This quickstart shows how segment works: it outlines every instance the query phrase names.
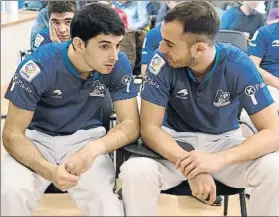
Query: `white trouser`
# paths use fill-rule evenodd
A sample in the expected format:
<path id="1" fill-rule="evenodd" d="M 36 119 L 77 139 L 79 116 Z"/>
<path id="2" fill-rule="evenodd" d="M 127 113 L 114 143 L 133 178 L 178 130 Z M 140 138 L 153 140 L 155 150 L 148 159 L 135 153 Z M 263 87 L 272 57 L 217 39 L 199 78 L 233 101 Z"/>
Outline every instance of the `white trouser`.
<path id="1" fill-rule="evenodd" d="M 279 112 L 279 89 L 277 89 L 271 86 L 268 86 L 268 88 L 272 97 L 274 101 L 278 112 Z M 249 116 L 245 110 L 243 108 L 243 112 L 242 110 L 240 120 L 245 122 L 255 131 L 253 132 L 257 132 L 257 130 L 253 124 Z M 243 125 L 242 126 L 242 132 L 244 137 L 248 137 L 252 135 L 253 135 L 253 133 L 247 126 Z"/>
<path id="2" fill-rule="evenodd" d="M 76 203 L 85 216 L 124 216 L 123 204 L 113 191 L 115 184 L 115 170 L 112 161 L 108 155 L 104 155 L 96 158 L 91 168 L 81 175 L 78 185 L 68 190 L 68 192 Z M 44 192 L 50 184 L 50 182 L 21 164 L 7 153 L 1 163 L 1 177 L 2 181 L 1 192 L 1 215 L 6 216 L 27 216 L 31 215 Z M 26 136 L 33 141 L 44 157 L 50 162 L 55 164 L 59 164 L 65 161 L 68 157 L 81 148 L 90 141 L 102 136 L 105 134 L 105 129 L 100 127 L 95 129 L 78 131 L 72 135 L 66 136 L 59 136 L 53 137 L 34 130 L 26 130 Z"/>
<path id="3" fill-rule="evenodd" d="M 176 186 L 186 179 L 184 175 L 177 169 L 174 164 L 169 161 L 142 157 L 133 157 L 122 165 L 121 169 L 120 178 L 122 181 L 122 189 L 125 212 L 127 216 L 153 216 L 157 215 L 157 201 L 161 190 L 165 190 Z M 250 214 L 264 216 L 266 215 L 273 216 L 279 215 L 279 159 L 279 153 L 272 153 L 253 161 L 235 165 L 228 166 L 217 172 L 213 173 L 213 177 L 217 180 L 231 187 L 239 188 L 254 187 L 252 192 L 251 199 Z M 168 132 L 177 140 L 186 142 L 194 146 L 195 149 L 205 152 L 214 153 L 239 145 L 244 139 L 241 134 L 241 130 L 234 131 L 218 135 L 212 135 L 201 133 L 186 133 L 170 132 L 170 129 L 162 128 Z"/>

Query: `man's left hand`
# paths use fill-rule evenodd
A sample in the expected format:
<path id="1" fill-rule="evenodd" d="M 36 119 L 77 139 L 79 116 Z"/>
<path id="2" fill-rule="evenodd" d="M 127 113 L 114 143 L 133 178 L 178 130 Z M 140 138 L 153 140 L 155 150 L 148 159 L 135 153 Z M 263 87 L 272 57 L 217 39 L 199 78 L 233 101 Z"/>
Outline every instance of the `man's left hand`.
<path id="1" fill-rule="evenodd" d="M 201 173 L 212 173 L 218 171 L 224 167 L 225 165 L 224 159 L 219 155 L 215 153 L 208 153 L 200 152 L 195 150 L 195 151 L 188 152 L 183 156 L 179 157 L 176 163 L 176 167 L 189 179 L 193 178 L 197 175 Z"/>
<path id="2" fill-rule="evenodd" d="M 70 156 L 65 162 L 66 170 L 70 173 L 78 176 L 87 171 L 92 165 L 97 155 L 94 155 L 90 149 L 89 145 L 87 145 L 75 153 Z"/>

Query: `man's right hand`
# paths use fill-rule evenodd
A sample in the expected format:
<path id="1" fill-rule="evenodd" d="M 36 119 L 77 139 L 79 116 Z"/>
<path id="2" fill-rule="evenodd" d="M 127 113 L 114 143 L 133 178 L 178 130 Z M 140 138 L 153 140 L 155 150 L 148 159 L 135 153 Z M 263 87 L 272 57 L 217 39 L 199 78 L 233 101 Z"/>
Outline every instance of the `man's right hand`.
<path id="1" fill-rule="evenodd" d="M 65 164 L 64 163 L 62 164 L 57 166 L 52 172 L 52 183 L 58 188 L 62 191 L 65 191 L 77 185 L 78 184 L 79 176 L 73 175 L 67 172 L 65 168 Z"/>
<path id="2" fill-rule="evenodd" d="M 61 42 L 61 41 L 58 36 L 54 25 L 51 21 L 50 19 L 49 24 L 49 30 L 50 38 L 52 42 Z"/>
<path id="3" fill-rule="evenodd" d="M 216 186 L 213 178 L 211 174 L 207 173 L 202 173 L 200 174 L 199 174 L 192 179 L 190 180 L 188 180 L 192 193 L 192 195 L 198 198 L 204 200 L 208 200 L 209 198 L 209 203 L 212 204 L 215 202 L 216 198 Z"/>

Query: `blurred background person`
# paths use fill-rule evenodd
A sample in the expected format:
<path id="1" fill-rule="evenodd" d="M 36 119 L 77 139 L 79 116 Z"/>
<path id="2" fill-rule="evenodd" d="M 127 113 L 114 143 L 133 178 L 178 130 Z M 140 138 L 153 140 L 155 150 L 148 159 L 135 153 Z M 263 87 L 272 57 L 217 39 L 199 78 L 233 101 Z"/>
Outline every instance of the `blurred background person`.
<path id="1" fill-rule="evenodd" d="M 234 7 L 226 11 L 223 16 L 221 22 L 221 29 L 224 30 L 233 30 L 237 31 L 244 32 L 245 35 L 247 39 L 248 39 L 252 38 L 257 29 L 264 25 L 265 24 L 264 15 L 257 11 L 256 10 L 259 4 L 259 1 L 243 1 L 242 5 L 238 7 Z"/>
<path id="2" fill-rule="evenodd" d="M 149 3 L 149 1 L 113 1 L 113 5 L 117 8 L 121 9 L 122 10 L 126 13 L 128 20 L 128 28 L 133 30 L 144 29 L 149 26 L 149 19 L 147 9 L 147 7 Z"/>

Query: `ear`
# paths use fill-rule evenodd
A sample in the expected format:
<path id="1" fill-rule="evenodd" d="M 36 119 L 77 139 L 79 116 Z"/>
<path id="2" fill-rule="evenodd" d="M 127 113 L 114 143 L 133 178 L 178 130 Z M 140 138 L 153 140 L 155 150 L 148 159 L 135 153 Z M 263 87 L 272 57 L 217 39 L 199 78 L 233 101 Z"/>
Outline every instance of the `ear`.
<path id="1" fill-rule="evenodd" d="M 207 49 L 208 46 L 204 43 L 203 42 L 199 42 L 197 43 L 196 43 L 191 46 L 191 50 L 192 56 L 197 57 L 201 56 Z"/>
<path id="2" fill-rule="evenodd" d="M 76 38 L 73 38 L 72 43 L 77 52 L 82 52 L 84 51 L 86 47 L 84 41 L 78 37 L 74 37 Z"/>

